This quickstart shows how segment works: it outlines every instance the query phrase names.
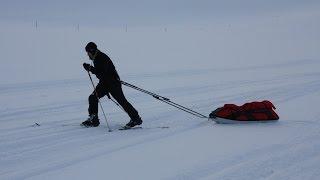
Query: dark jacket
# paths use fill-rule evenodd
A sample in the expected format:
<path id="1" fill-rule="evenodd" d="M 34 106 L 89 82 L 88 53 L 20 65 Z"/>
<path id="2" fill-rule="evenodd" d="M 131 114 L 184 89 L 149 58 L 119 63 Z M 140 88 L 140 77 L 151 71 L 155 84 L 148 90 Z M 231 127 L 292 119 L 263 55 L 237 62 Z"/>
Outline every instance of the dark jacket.
<path id="1" fill-rule="evenodd" d="M 119 82 L 120 78 L 111 60 L 107 55 L 102 52 L 101 52 L 98 50 L 97 54 L 94 60 L 93 59 L 94 68 L 93 66 L 90 70 L 93 74 L 97 75 L 96 76 L 100 81 L 100 83 L 102 83 L 108 86 L 109 86 L 115 83 Z"/>

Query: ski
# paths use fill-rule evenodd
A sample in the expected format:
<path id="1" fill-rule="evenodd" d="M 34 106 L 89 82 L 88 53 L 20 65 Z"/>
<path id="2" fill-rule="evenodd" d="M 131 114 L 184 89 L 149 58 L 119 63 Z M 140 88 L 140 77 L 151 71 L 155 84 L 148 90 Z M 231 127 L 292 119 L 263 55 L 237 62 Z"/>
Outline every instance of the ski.
<path id="1" fill-rule="evenodd" d="M 119 128 L 118 130 L 122 130 L 120 131 L 127 130 L 142 129 L 167 129 L 170 127 L 168 126 L 163 126 L 149 127 L 141 127 L 141 126 L 129 128 L 124 126 L 124 127 Z"/>
<path id="2" fill-rule="evenodd" d="M 138 129 L 142 129 L 142 127 L 138 126 L 140 127 L 128 127 L 124 126 L 118 129 L 118 130 L 122 131 L 123 130 L 131 130 Z"/>
<path id="3" fill-rule="evenodd" d="M 170 127 L 168 126 L 160 126 L 150 127 L 146 127 L 138 126 L 129 128 L 125 126 L 123 126 L 121 127 L 116 129 L 112 129 L 112 131 L 117 130 L 123 131 L 125 130 L 129 130 L 146 129 L 167 129 Z M 70 126 L 75 127 L 90 128 L 92 127 L 87 127 L 81 124 L 73 123 L 69 123 L 71 124 L 61 124 L 62 127 L 72 127 Z M 39 123 L 34 123 L 34 124 L 30 126 L 33 127 L 38 127 L 43 126 Z"/>

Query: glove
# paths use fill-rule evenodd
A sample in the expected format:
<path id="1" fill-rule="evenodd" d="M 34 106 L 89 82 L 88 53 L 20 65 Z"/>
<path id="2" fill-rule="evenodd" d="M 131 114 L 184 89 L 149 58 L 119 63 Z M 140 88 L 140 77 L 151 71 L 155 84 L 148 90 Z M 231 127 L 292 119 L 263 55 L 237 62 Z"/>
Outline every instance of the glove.
<path id="1" fill-rule="evenodd" d="M 83 66 L 86 71 L 90 71 L 92 66 L 90 64 L 84 63 L 83 62 Z"/>

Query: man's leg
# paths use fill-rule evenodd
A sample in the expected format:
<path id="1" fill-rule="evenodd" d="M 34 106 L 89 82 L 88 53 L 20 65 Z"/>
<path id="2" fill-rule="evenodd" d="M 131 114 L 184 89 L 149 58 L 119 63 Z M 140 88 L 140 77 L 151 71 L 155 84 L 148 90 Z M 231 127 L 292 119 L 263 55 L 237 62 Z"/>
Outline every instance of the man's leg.
<path id="1" fill-rule="evenodd" d="M 104 95 L 108 93 L 107 89 L 99 83 L 96 88 L 96 93 L 95 91 L 90 95 L 88 99 L 89 99 L 89 107 L 88 109 L 89 113 L 89 117 L 86 121 L 82 122 L 82 125 L 86 127 L 95 127 L 99 126 L 100 122 L 99 123 L 98 112 L 98 103 L 100 98 L 104 96 Z M 98 99 L 97 97 L 98 95 Z"/>
<path id="2" fill-rule="evenodd" d="M 131 119 L 131 120 L 136 121 L 141 121 L 141 119 L 137 111 L 127 100 L 124 95 L 122 90 L 121 85 L 120 83 L 115 83 L 110 89 L 110 93 L 115 99 L 123 108 L 127 113 Z"/>
<path id="3" fill-rule="evenodd" d="M 96 91 L 93 91 L 91 95 L 90 95 L 88 99 L 89 103 L 89 107 L 88 109 L 89 115 L 98 115 L 98 103 L 100 98 L 104 96 L 108 93 L 107 88 L 102 85 L 103 84 L 98 83 L 98 85 L 96 87 Z M 98 95 L 98 99 L 97 97 Z"/>

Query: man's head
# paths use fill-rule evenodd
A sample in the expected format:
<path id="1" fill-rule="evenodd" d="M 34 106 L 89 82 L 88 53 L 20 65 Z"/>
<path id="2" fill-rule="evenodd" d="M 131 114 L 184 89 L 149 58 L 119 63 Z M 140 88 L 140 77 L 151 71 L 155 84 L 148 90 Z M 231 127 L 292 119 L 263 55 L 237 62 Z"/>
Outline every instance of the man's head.
<path id="1" fill-rule="evenodd" d="M 88 55 L 91 60 L 94 60 L 95 55 L 96 55 L 97 50 L 97 46 L 94 42 L 90 42 L 86 45 L 85 49 Z"/>

